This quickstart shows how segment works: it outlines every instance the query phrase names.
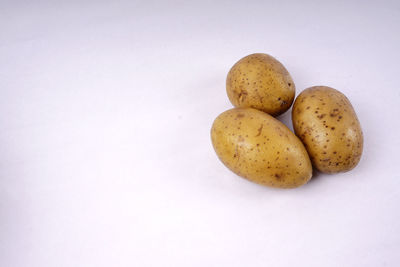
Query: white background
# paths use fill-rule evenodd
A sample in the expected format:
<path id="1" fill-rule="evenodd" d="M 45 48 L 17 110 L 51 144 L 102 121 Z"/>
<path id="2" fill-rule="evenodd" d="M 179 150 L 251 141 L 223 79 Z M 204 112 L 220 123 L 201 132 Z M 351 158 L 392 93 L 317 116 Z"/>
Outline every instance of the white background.
<path id="1" fill-rule="evenodd" d="M 157 1 L 4 1 L 0 1 L 0 263 L 1 267 L 147 266 L 400 266 L 400 176 L 399 172 L 400 102 L 400 2 L 396 1 Z M 334 175 L 317 174 L 306 186 L 292 190 L 271 189 L 253 184 L 233 174 L 217 159 L 210 142 L 209 131 L 215 116 L 231 107 L 225 92 L 225 78 L 230 67 L 243 56 L 255 52 L 270 53 L 285 65 L 294 79 L 298 93 L 311 85 L 327 85 L 339 89 L 351 100 L 361 122 L 365 136 L 364 151 L 360 164 L 351 172 Z M 290 111 L 279 118 L 291 128 Z"/>

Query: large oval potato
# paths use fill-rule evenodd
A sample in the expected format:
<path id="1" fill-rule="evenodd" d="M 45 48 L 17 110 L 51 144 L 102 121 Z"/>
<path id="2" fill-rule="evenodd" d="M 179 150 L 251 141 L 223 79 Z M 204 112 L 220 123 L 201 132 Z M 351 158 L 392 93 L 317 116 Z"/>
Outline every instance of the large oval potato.
<path id="1" fill-rule="evenodd" d="M 211 131 L 211 137 L 214 148 L 221 161 L 232 171 L 241 176 L 259 184 L 281 188 L 291 188 L 298 187 L 308 182 L 312 175 L 312 166 L 306 150 L 300 140 L 282 123 L 271 116 L 261 111 L 250 108 L 235 108 L 224 112 L 217 117 L 214 122 Z"/>
<path id="2" fill-rule="evenodd" d="M 357 165 L 361 157 L 363 146 L 363 135 L 359 121 L 355 112 L 349 100 L 340 92 L 332 88 L 324 86 L 316 86 L 304 90 L 297 98 L 292 110 L 292 119 L 295 132 L 305 145 L 314 166 L 321 172 L 330 173 L 344 172 L 352 169 Z"/>
<path id="3" fill-rule="evenodd" d="M 271 115 L 276 116 L 283 113 L 289 109 L 293 102 L 295 95 L 295 85 L 290 75 L 284 66 L 276 59 L 269 55 L 260 53 L 256 53 L 247 56 L 239 60 L 230 70 L 227 76 L 226 85 L 226 90 L 231 103 L 236 107 L 251 107 L 265 112 Z"/>

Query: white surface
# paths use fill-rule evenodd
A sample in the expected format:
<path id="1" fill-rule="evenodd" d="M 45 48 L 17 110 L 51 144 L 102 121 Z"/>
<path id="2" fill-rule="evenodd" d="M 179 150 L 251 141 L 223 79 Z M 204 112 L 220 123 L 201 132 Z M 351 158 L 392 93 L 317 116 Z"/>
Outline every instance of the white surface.
<path id="1" fill-rule="evenodd" d="M 400 266 L 400 177 L 399 173 L 400 59 L 400 5 L 398 1 L 333 1 L 329 2 L 293 1 L 221 2 L 159 1 L 71 1 L 57 2 L 3 0 L 0 4 L 0 261 L 1 267 L 90 266 L 383 266 Z M 239 58 L 254 52 L 266 52 L 278 58 L 292 74 L 298 92 L 311 85 L 328 85 L 343 91 L 352 102 L 362 124 L 365 137 L 363 158 L 357 168 L 345 174 L 319 175 L 308 184 L 296 190 L 280 190 L 261 187 L 236 176 L 223 166 L 217 158 L 210 143 L 209 130 L 215 117 L 231 106 L 225 93 L 225 78 L 229 69 Z M 286 113 L 281 119 L 290 126 L 290 114 Z"/>

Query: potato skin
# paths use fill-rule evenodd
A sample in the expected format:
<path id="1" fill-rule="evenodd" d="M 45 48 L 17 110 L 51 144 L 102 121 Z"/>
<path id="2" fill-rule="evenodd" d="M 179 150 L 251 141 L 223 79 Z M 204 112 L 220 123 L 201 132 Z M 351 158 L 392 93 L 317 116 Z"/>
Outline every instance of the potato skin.
<path id="1" fill-rule="evenodd" d="M 217 117 L 214 122 L 211 131 L 211 137 L 214 148 L 220 160 L 231 170 L 238 175 L 256 183 L 263 185 L 280 188 L 293 188 L 298 187 L 308 182 L 312 175 L 312 166 L 305 147 L 297 137 L 282 123 L 266 113 L 250 108 L 235 108 L 224 112 Z"/>
<path id="2" fill-rule="evenodd" d="M 284 66 L 276 59 L 269 55 L 260 53 L 256 53 L 247 56 L 239 60 L 230 70 L 227 76 L 226 83 L 226 88 L 227 94 L 232 104 L 236 107 L 251 107 L 265 112 L 273 116 L 280 115 L 289 109 L 293 102 L 295 95 L 295 85 L 290 75 Z"/>
<path id="3" fill-rule="evenodd" d="M 292 110 L 292 121 L 295 132 L 305 145 L 315 168 L 324 173 L 330 173 L 345 172 L 354 168 L 360 160 L 363 148 L 363 133 L 357 116 L 350 102 L 344 94 L 332 88 L 324 86 L 315 86 L 305 90 L 297 97 Z"/>

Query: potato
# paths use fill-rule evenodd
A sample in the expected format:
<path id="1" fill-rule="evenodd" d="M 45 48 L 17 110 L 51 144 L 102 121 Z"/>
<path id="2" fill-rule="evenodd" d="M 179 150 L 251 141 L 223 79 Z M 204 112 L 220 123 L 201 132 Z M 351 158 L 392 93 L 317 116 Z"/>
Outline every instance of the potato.
<path id="1" fill-rule="evenodd" d="M 363 134 L 356 114 L 349 100 L 340 92 L 332 88 L 324 86 L 316 86 L 304 90 L 297 98 L 292 110 L 292 119 L 295 132 L 305 145 L 313 164 L 319 171 L 327 173 L 333 173 L 349 171 L 355 167 L 360 160 L 363 148 Z"/>
<path id="2" fill-rule="evenodd" d="M 312 175 L 312 166 L 308 154 L 300 140 L 281 122 L 266 113 L 250 108 L 235 108 L 224 112 L 217 117 L 214 122 L 211 131 L 211 137 L 214 148 L 221 161 L 233 172 L 258 184 L 281 188 L 291 188 L 298 187 L 308 182 Z"/>
<path id="3" fill-rule="evenodd" d="M 238 61 L 231 69 L 227 75 L 226 86 L 226 90 L 231 103 L 236 107 L 251 107 L 265 112 L 273 116 L 280 115 L 289 109 L 293 102 L 295 95 L 295 85 L 290 75 L 283 65 L 277 60 L 271 56 L 266 54 L 256 53 L 247 56 Z"/>

